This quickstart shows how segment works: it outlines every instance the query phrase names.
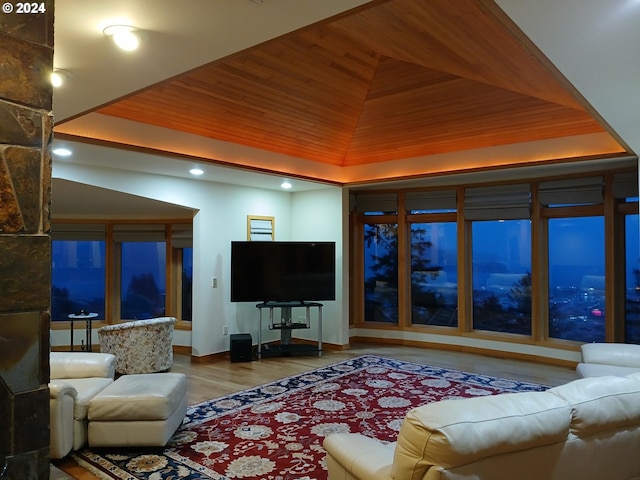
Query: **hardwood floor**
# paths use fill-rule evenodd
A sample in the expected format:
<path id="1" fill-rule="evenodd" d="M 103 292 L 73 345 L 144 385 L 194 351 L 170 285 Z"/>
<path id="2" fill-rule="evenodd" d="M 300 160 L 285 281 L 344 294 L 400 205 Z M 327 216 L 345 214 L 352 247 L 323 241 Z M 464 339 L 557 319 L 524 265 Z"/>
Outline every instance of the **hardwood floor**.
<path id="1" fill-rule="evenodd" d="M 231 363 L 226 356 L 210 363 L 191 363 L 189 356 L 176 354 L 172 371 L 185 373 L 189 380 L 188 404 L 194 404 L 258 385 L 366 354 L 376 355 L 423 364 L 450 368 L 475 373 L 554 386 L 562 384 L 577 378 L 574 370 L 566 367 L 541 364 L 517 360 L 488 357 L 476 354 L 453 351 L 394 346 L 356 344 L 351 346 L 351 350 L 337 351 L 325 351 L 321 357 L 306 356 L 262 359 L 264 360 L 242 363 Z M 52 463 L 76 480 L 100 480 L 69 459 L 63 459 Z"/>

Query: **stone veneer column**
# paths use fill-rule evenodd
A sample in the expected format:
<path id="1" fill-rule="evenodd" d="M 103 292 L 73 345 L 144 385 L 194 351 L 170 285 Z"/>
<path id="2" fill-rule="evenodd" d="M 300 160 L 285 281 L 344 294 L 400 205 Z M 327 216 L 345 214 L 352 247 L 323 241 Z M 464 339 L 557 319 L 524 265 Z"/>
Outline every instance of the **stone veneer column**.
<path id="1" fill-rule="evenodd" d="M 51 252 L 50 241 L 50 207 L 52 114 L 52 88 L 48 79 L 53 65 L 53 39 L 54 1 L 36 2 L 45 7 L 46 13 L 21 14 L 16 12 L 18 1 L 2 0 L 0 14 L 0 480 L 43 480 L 49 478 L 49 329 Z M 9 6 L 14 8 L 13 13 L 6 13 Z"/>

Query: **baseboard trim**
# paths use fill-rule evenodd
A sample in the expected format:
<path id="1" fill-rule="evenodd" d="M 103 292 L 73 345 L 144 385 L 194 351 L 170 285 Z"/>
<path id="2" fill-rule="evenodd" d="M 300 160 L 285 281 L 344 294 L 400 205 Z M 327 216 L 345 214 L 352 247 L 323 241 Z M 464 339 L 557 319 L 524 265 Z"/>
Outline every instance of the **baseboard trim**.
<path id="1" fill-rule="evenodd" d="M 578 362 L 555 358 L 500 350 L 496 350 L 479 347 L 456 345 L 416 340 L 359 336 L 350 337 L 350 343 L 381 344 L 414 347 L 418 348 L 457 351 L 482 355 L 497 358 L 511 359 L 572 368 L 576 367 Z"/>

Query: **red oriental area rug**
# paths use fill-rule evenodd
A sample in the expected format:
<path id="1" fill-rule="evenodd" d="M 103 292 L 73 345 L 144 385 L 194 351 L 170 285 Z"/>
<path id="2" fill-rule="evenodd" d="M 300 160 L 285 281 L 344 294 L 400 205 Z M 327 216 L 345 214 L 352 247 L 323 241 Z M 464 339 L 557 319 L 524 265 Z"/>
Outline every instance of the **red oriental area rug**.
<path id="1" fill-rule="evenodd" d="M 504 392 L 543 391 L 546 386 L 477 375 L 449 369 L 427 366 L 374 356 L 363 356 L 189 407 L 186 419 L 163 451 L 101 450 L 86 449 L 74 454 L 75 460 L 100 478 L 125 480 L 200 480 L 249 479 L 272 480 L 327 480 L 325 452 L 321 444 L 326 436 L 335 432 L 357 432 L 386 441 L 395 441 L 406 412 L 413 407 L 438 400 L 499 394 Z"/>

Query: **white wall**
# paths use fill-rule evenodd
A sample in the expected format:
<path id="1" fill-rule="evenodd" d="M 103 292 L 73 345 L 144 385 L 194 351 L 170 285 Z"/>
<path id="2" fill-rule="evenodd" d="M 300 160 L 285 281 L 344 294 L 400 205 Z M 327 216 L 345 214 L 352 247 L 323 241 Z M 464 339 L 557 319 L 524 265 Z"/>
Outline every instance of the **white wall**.
<path id="1" fill-rule="evenodd" d="M 223 327 L 227 325 L 229 333 L 250 333 L 255 344 L 257 338 L 259 313 L 254 303 L 233 303 L 229 301 L 230 261 L 230 242 L 234 240 L 246 240 L 246 215 L 263 215 L 275 217 L 276 240 L 305 240 L 336 241 L 336 302 L 323 302 L 323 341 L 336 345 L 348 345 L 350 335 L 373 338 L 382 337 L 404 342 L 409 341 L 480 348 L 574 361 L 579 361 L 579 352 L 446 335 L 426 335 L 415 332 L 399 332 L 362 328 L 349 330 L 348 255 L 348 195 L 346 190 L 338 187 L 326 187 L 318 190 L 290 193 L 157 175 L 76 165 L 56 164 L 54 168 L 53 176 L 185 206 L 197 210 L 194 220 L 194 259 L 193 314 L 192 331 L 175 330 L 174 345 L 191 346 L 193 356 L 202 356 L 227 351 L 229 347 L 229 336 L 223 335 Z M 69 331 L 52 331 L 52 345 L 69 345 Z M 294 331 L 293 337 L 316 340 L 317 325 L 312 321 L 312 329 Z M 263 329 L 263 341 L 279 339 L 279 332 Z M 211 277 L 218 277 L 218 288 L 211 288 Z M 97 343 L 95 331 L 93 341 Z"/>
<path id="2" fill-rule="evenodd" d="M 323 302 L 323 341 L 341 345 L 349 343 L 348 315 L 349 309 L 348 274 L 348 257 L 345 253 L 348 249 L 348 233 L 343 224 L 344 215 L 343 190 L 338 188 L 326 189 L 295 193 L 292 205 L 292 240 L 309 241 L 336 241 L 336 301 L 328 302 Z M 303 330 L 295 331 L 294 336 L 311 340 L 317 339 L 317 323 L 312 321 L 312 328 L 307 331 Z"/>
<path id="3" fill-rule="evenodd" d="M 233 303 L 229 302 L 230 258 L 230 243 L 234 240 L 247 240 L 247 215 L 263 215 L 275 217 L 276 240 L 322 240 L 337 241 L 338 263 L 337 300 L 326 304 L 323 338 L 336 343 L 348 343 L 348 330 L 342 327 L 347 320 L 343 313 L 348 311 L 348 295 L 343 291 L 342 272 L 343 233 L 342 228 L 342 189 L 337 187 L 323 187 L 319 190 L 302 193 L 283 192 L 225 184 L 103 168 L 58 163 L 54 167 L 53 176 L 184 206 L 197 210 L 193 223 L 194 266 L 193 271 L 193 310 L 192 331 L 176 330 L 174 338 L 174 345 L 191 346 L 193 356 L 203 356 L 229 350 L 229 336 L 223 335 L 223 327 L 228 327 L 229 333 L 250 333 L 256 343 L 258 329 L 258 311 L 253 303 Z M 54 331 L 52 345 L 68 345 L 68 331 Z M 316 339 L 317 326 L 314 327 L 304 338 Z M 267 340 L 278 338 L 276 332 L 266 332 L 263 338 Z M 212 276 L 218 279 L 218 288 L 211 288 Z"/>

